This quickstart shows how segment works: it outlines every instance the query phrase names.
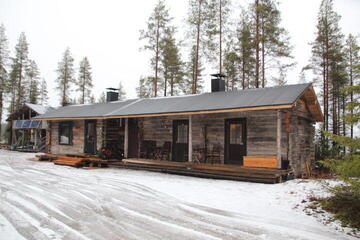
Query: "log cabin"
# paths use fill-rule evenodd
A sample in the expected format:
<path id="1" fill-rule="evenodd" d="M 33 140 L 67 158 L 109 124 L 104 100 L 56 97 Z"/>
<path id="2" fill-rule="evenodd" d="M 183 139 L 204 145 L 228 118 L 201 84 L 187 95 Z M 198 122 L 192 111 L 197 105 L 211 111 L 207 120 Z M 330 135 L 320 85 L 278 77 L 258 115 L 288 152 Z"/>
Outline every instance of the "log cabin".
<path id="1" fill-rule="evenodd" d="M 34 118 L 48 121 L 48 137 L 49 151 L 54 154 L 79 153 L 96 154 L 100 149 L 105 148 L 115 151 L 122 151 L 124 159 L 140 159 L 168 161 L 183 163 L 197 163 L 201 164 L 239 166 L 253 168 L 292 169 L 297 177 L 304 173 L 307 163 L 313 162 L 315 157 L 314 137 L 315 133 L 315 123 L 323 121 L 323 115 L 312 84 L 301 84 L 243 90 L 225 91 L 223 81 L 220 77 L 212 80 L 212 91 L 208 93 L 180 96 L 133 99 L 118 101 L 108 92 L 108 103 L 76 105 L 69 105 Z"/>

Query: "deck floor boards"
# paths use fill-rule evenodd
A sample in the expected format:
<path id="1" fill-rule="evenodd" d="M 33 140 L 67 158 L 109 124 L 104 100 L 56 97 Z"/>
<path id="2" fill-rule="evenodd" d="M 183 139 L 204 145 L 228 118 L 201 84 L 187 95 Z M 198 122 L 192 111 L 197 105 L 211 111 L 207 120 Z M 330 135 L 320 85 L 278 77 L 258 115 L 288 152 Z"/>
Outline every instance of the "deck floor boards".
<path id="1" fill-rule="evenodd" d="M 111 164 L 109 166 L 117 167 L 140 170 L 144 170 L 168 173 L 176 174 L 199 177 L 244 181 L 268 183 L 276 183 L 285 180 L 288 176 L 292 174 L 292 170 L 287 170 L 263 168 L 252 168 L 235 165 L 207 164 L 202 164 L 187 162 L 181 162 L 163 161 L 144 159 L 123 159 L 122 162 Z"/>

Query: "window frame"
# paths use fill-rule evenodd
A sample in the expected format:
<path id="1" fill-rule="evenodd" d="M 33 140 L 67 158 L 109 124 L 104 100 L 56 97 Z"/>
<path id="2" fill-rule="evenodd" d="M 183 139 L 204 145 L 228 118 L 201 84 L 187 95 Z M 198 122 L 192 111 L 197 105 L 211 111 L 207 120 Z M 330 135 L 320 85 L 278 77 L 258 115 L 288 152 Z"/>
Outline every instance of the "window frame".
<path id="1" fill-rule="evenodd" d="M 59 122 L 58 131 L 58 144 L 61 145 L 73 145 L 73 122 L 71 121 L 66 121 L 62 122 Z M 69 129 L 69 143 L 62 143 L 61 140 L 61 132 L 62 128 L 65 128 L 63 127 L 68 127 Z"/>

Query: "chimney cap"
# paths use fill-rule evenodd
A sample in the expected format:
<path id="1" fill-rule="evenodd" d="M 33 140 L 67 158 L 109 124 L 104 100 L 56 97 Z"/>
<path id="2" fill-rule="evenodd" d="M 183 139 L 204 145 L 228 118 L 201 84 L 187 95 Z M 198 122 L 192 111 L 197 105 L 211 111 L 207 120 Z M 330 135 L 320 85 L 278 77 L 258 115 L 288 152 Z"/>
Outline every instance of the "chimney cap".
<path id="1" fill-rule="evenodd" d="M 118 91 L 120 89 L 114 88 L 106 88 L 106 90 L 113 91 Z"/>
<path id="2" fill-rule="evenodd" d="M 211 74 L 211 76 L 221 79 L 221 78 L 225 78 L 226 76 L 226 75 L 219 73 L 215 74 Z"/>

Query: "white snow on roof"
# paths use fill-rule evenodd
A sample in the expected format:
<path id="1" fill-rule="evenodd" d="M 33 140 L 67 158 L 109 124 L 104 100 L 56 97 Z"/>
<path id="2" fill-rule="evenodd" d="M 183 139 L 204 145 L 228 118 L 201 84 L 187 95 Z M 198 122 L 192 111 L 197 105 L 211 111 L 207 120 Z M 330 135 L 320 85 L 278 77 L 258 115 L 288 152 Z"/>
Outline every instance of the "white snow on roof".
<path id="1" fill-rule="evenodd" d="M 44 114 L 49 111 L 53 109 L 52 107 L 48 106 L 44 106 L 35 104 L 25 103 L 26 106 L 30 108 L 34 111 L 39 114 Z"/>

